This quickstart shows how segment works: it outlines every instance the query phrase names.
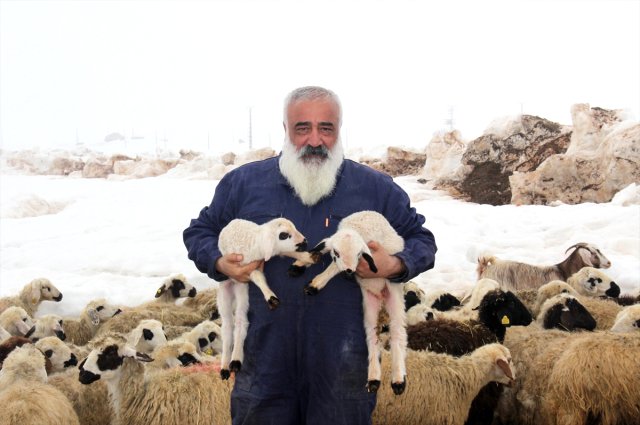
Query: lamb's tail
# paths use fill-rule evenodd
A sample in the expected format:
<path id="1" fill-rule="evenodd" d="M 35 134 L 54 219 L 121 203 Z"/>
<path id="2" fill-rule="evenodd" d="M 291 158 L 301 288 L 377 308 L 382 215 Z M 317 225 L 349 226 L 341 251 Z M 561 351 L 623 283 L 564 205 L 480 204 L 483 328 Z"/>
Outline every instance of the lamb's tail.
<path id="1" fill-rule="evenodd" d="M 487 267 L 488 267 L 495 263 L 496 258 L 492 255 L 480 255 L 477 260 L 477 266 L 476 271 L 477 269 L 478 280 L 482 278 L 485 271 Z"/>

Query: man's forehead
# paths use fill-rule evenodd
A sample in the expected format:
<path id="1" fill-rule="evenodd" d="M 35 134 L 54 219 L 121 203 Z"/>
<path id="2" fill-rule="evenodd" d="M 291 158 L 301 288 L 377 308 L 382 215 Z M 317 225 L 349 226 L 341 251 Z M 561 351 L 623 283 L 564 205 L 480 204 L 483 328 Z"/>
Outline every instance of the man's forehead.
<path id="1" fill-rule="evenodd" d="M 338 106 L 330 100 L 326 99 L 319 99 L 317 100 L 301 100 L 294 103 L 289 106 L 288 113 L 289 117 L 292 118 L 294 123 L 307 121 L 312 122 L 319 122 L 321 121 L 335 124 L 338 120 Z"/>

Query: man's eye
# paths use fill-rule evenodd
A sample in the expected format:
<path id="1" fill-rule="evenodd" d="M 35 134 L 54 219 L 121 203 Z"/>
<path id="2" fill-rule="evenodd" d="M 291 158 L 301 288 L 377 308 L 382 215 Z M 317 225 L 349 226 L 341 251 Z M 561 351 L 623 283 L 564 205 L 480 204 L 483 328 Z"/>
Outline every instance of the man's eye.
<path id="1" fill-rule="evenodd" d="M 333 134 L 333 128 L 331 127 L 321 127 L 320 130 L 321 133 L 327 135 Z"/>
<path id="2" fill-rule="evenodd" d="M 310 127 L 306 127 L 306 126 L 304 127 L 296 127 L 296 134 L 306 134 L 310 131 Z"/>

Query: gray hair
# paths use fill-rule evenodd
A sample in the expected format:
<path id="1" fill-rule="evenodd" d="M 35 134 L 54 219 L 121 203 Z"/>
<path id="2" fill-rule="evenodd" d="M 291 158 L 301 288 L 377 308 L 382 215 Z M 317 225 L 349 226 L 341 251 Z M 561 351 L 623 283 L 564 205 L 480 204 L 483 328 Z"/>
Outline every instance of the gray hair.
<path id="1" fill-rule="evenodd" d="M 335 103 L 338 108 L 338 120 L 339 118 L 338 126 L 340 126 L 342 121 L 342 106 L 339 97 L 333 91 L 317 86 L 306 86 L 295 89 L 286 96 L 284 104 L 284 110 L 283 112 L 284 122 L 288 127 L 288 122 L 287 113 L 290 106 L 298 101 L 307 100 L 329 100 Z"/>

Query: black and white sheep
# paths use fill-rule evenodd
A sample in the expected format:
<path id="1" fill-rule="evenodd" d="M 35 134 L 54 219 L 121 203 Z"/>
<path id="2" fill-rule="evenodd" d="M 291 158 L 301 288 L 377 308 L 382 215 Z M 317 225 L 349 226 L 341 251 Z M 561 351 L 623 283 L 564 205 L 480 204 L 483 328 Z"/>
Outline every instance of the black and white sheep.
<path id="1" fill-rule="evenodd" d="M 372 271 L 378 272 L 367 243 L 371 241 L 377 241 L 387 253 L 392 255 L 401 252 L 404 248 L 404 240 L 381 214 L 374 211 L 360 211 L 344 218 L 333 235 L 324 239 L 310 251 L 323 254 L 329 251 L 333 260 L 325 270 L 313 278 L 305 288 L 305 294 L 315 295 L 336 275 L 341 272 L 354 275 L 360 258 L 365 259 Z M 376 332 L 379 313 L 384 303 L 388 314 L 390 335 L 389 342 L 392 359 L 392 369 L 391 386 L 395 394 L 402 394 L 406 385 L 406 370 L 404 361 L 407 341 L 404 295 L 402 285 L 391 283 L 387 278 L 361 278 L 356 275 L 355 277 L 362 291 L 363 299 L 364 323 L 369 357 L 367 391 L 376 392 L 380 385 L 381 374 L 380 359 L 380 343 Z"/>
<path id="2" fill-rule="evenodd" d="M 516 290 L 539 287 L 552 280 L 560 280 L 565 281 L 572 275 L 584 267 L 609 268 L 612 264 L 602 253 L 599 249 L 592 244 L 584 243 L 577 243 L 568 248 L 567 252 L 574 249 L 567 258 L 558 264 L 547 266 L 539 266 L 515 261 L 503 260 L 491 255 L 484 255 L 479 257 L 477 267 L 478 279 L 485 278 L 490 278 L 499 282 L 503 289 Z"/>
<path id="3" fill-rule="evenodd" d="M 620 294 L 620 288 L 605 272 L 593 267 L 584 267 L 572 275 L 567 279 L 567 283 L 575 289 L 580 295 L 592 297 L 606 297 L 617 298 Z"/>
<path id="4" fill-rule="evenodd" d="M 575 296 L 565 293 L 561 293 L 550 298 L 544 302 L 536 319 L 537 323 L 545 329 L 558 329 L 571 332 L 580 329 L 591 331 L 596 328 L 597 323 L 594 318 L 581 302 Z"/>
<path id="5" fill-rule="evenodd" d="M 259 260 L 267 261 L 273 256 L 285 256 L 293 258 L 302 265 L 309 265 L 316 262 L 306 250 L 308 242 L 289 219 L 277 218 L 260 225 L 247 220 L 239 219 L 232 220 L 221 230 L 218 240 L 218 247 L 222 255 L 239 254 L 243 256 L 242 265 Z M 246 284 L 229 279 L 220 284 L 218 291 L 218 307 L 222 322 L 222 334 L 221 377 L 228 380 L 231 372 L 240 371 L 244 357 L 243 347 L 249 323 L 247 317 L 249 305 L 249 289 Z M 270 288 L 262 271 L 258 268 L 251 272 L 249 278 L 261 291 L 270 309 L 279 307 L 280 301 Z"/>
<path id="6" fill-rule="evenodd" d="M 127 337 L 127 343 L 137 351 L 146 354 L 150 354 L 157 348 L 167 344 L 167 338 L 164 330 L 163 325 L 160 321 L 153 319 L 141 320 L 138 325 L 132 330 L 129 333 Z"/>
<path id="7" fill-rule="evenodd" d="M 45 369 L 45 356 L 32 344 L 25 344 L 11 352 L 4 362 L 0 377 L 0 424 L 7 425 L 39 424 L 46 425 L 79 425 L 79 420 L 69 400 L 62 393 L 52 386 L 47 384 L 47 377 Z"/>
<path id="8" fill-rule="evenodd" d="M 68 346 L 57 337 L 53 336 L 47 336 L 35 342 L 35 346 L 51 361 L 52 366 L 51 373 L 62 372 L 77 365 L 78 361 L 77 357 Z"/>
<path id="9" fill-rule="evenodd" d="M 222 332 L 220 327 L 213 321 L 208 320 L 202 322 L 192 329 L 186 332 L 185 332 L 175 339 L 183 340 L 192 343 L 197 349 L 199 353 L 221 353 L 222 349 Z"/>
<path id="10" fill-rule="evenodd" d="M 155 294 L 155 300 L 152 302 L 163 303 L 169 303 L 174 304 L 178 299 L 185 298 L 194 298 L 197 294 L 197 289 L 187 282 L 186 277 L 182 274 L 178 274 L 168 277 L 158 289 Z"/>
<path id="11" fill-rule="evenodd" d="M 38 278 L 25 285 L 17 296 L 13 296 L 0 298 L 0 313 L 12 306 L 17 306 L 23 308 L 33 318 L 36 311 L 41 302 L 46 301 L 52 301 L 59 302 L 62 298 L 62 294 L 47 278 Z"/>

